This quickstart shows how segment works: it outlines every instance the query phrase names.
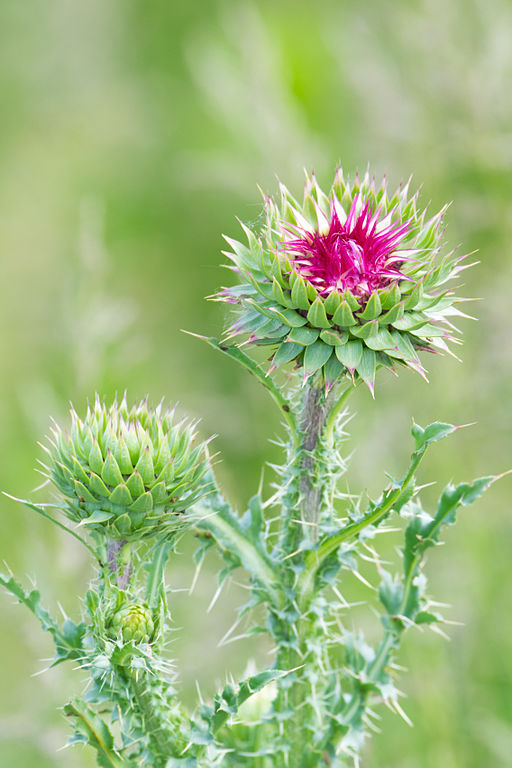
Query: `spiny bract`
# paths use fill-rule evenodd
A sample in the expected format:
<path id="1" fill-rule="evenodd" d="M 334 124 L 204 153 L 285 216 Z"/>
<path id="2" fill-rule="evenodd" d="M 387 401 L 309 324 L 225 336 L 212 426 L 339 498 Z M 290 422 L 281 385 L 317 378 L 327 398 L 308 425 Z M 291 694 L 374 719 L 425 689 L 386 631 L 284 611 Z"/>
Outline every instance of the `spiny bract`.
<path id="1" fill-rule="evenodd" d="M 81 420 L 75 410 L 71 410 L 71 430 L 67 432 L 56 425 L 52 432 L 51 447 L 46 449 L 50 458 L 49 466 L 45 466 L 49 478 L 67 499 L 64 511 L 69 518 L 114 539 L 132 540 L 164 532 L 173 533 L 194 521 L 188 509 L 210 490 L 204 476 L 208 465 L 205 442 L 194 446 L 195 426 L 184 421 L 173 424 L 174 411 L 168 410 L 162 413 L 162 404 L 151 410 L 145 400 L 128 409 L 125 396 L 119 405 L 115 399 L 110 409 L 96 396 L 94 407 L 88 407 L 85 419 Z"/>
<path id="2" fill-rule="evenodd" d="M 306 178 L 304 200 L 301 206 L 281 184 L 281 205 L 265 196 L 266 221 L 258 232 L 242 224 L 249 244 L 226 238 L 233 251 L 227 254 L 243 284 L 223 289 L 216 298 L 239 306 L 238 317 L 229 330 L 229 339 L 245 335 L 250 343 L 277 346 L 271 360 L 271 370 L 292 361 L 302 368 L 306 379 L 318 371 L 323 371 L 327 388 L 344 375 L 363 379 L 373 393 L 376 369 L 383 365 L 394 371 L 399 363 L 426 375 L 418 356 L 419 351 L 448 351 L 446 341 L 456 341 L 451 317 L 465 315 L 456 308 L 457 299 L 446 283 L 463 269 L 462 257 L 442 253 L 442 220 L 446 207 L 430 218 L 417 207 L 418 192 L 409 198 L 409 183 L 390 195 L 384 182 L 378 188 L 368 174 L 352 183 L 338 169 L 329 194 L 321 189 L 314 176 Z"/>

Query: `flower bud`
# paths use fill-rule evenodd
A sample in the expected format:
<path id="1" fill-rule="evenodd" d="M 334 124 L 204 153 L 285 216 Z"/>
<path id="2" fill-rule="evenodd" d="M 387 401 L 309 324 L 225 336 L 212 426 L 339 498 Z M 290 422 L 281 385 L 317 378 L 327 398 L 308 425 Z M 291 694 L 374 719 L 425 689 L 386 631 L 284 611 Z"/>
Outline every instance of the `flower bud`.
<path id="1" fill-rule="evenodd" d="M 120 639 L 125 643 L 132 642 L 136 644 L 149 643 L 153 640 L 154 632 L 154 623 L 150 610 L 145 606 L 141 604 L 128 605 L 118 610 L 114 615 L 108 628 L 108 632 L 111 638 L 115 640 Z"/>
<path id="2" fill-rule="evenodd" d="M 306 178 L 304 201 L 300 205 L 281 184 L 281 205 L 265 197 L 266 222 L 259 232 L 243 225 L 248 245 L 226 237 L 233 252 L 227 253 L 242 284 L 223 289 L 216 298 L 237 306 L 239 315 L 229 331 L 230 338 L 243 337 L 250 343 L 272 346 L 271 370 L 291 362 L 302 369 L 305 378 L 322 371 L 328 387 L 344 375 L 363 380 L 373 393 L 376 369 L 381 366 L 393 369 L 403 365 L 425 375 L 418 352 L 449 351 L 446 342 L 454 340 L 453 315 L 466 316 L 455 307 L 457 300 L 445 284 L 464 268 L 452 253 L 442 254 L 442 221 L 445 209 L 430 218 L 417 207 L 417 193 L 410 198 L 408 184 L 390 195 L 384 183 L 378 188 L 368 174 L 350 184 L 339 168 L 329 193 L 325 193 L 314 178 Z"/>
<path id="3" fill-rule="evenodd" d="M 96 397 L 95 406 L 88 409 L 84 421 L 71 409 L 72 424 L 69 433 L 56 426 L 50 440 L 48 476 L 66 499 L 64 511 L 70 519 L 114 539 L 130 540 L 179 530 L 194 522 L 188 509 L 209 491 L 205 476 L 208 466 L 205 442 L 194 445 L 195 427 L 185 422 L 173 423 L 173 412 L 168 410 L 162 413 L 161 404 L 155 409 L 148 408 L 146 400 L 128 409 L 125 396 L 119 405 L 116 399 L 109 409 Z"/>

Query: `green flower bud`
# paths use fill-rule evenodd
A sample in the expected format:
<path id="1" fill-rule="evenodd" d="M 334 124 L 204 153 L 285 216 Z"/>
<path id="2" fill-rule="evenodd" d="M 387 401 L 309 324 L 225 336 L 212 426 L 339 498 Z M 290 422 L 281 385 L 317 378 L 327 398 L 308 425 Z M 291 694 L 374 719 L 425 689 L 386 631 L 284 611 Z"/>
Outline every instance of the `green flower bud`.
<path id="1" fill-rule="evenodd" d="M 150 611 L 146 606 L 139 604 L 134 604 L 123 607 L 115 613 L 107 630 L 111 638 L 115 640 L 120 639 L 125 643 L 132 642 L 136 644 L 149 643 L 152 641 L 154 634 L 154 622 Z"/>
<path id="2" fill-rule="evenodd" d="M 125 396 L 119 405 L 116 399 L 109 409 L 97 396 L 94 407 L 88 409 L 84 421 L 71 409 L 72 424 L 69 433 L 56 426 L 50 439 L 48 477 L 67 500 L 64 511 L 70 519 L 114 539 L 132 540 L 165 532 L 173 533 L 193 523 L 193 517 L 189 511 L 190 507 L 209 491 L 205 475 L 208 465 L 206 443 L 194 444 L 195 427 L 183 421 L 173 424 L 173 411 L 162 412 L 161 404 L 155 409 L 148 408 L 146 400 L 128 409 Z"/>

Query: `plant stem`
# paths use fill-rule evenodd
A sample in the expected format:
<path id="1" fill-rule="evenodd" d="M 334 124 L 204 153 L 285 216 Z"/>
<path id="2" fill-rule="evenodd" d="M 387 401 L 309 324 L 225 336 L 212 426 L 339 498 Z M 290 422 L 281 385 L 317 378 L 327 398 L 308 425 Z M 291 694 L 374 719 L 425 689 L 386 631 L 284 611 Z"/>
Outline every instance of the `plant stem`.
<path id="1" fill-rule="evenodd" d="M 156 712 L 153 703 L 151 691 L 148 686 L 147 675 L 145 674 L 137 676 L 137 673 L 131 673 L 131 684 L 134 696 L 144 723 L 145 729 L 154 745 L 154 754 L 158 755 L 160 759 L 160 763 L 155 763 L 155 766 L 164 766 L 166 758 L 172 757 L 173 748 L 172 740 L 167 730 L 163 727 L 161 719 Z"/>
<path id="2" fill-rule="evenodd" d="M 127 588 L 132 570 L 130 559 L 131 549 L 131 545 L 125 540 L 109 540 L 107 548 L 107 562 L 111 573 L 117 575 L 117 579 L 118 587 L 123 590 Z"/>
<path id="3" fill-rule="evenodd" d="M 283 612 L 280 624 L 281 638 L 277 664 L 280 669 L 296 669 L 281 687 L 276 703 L 276 709 L 286 715 L 283 719 L 283 742 L 288 748 L 285 763 L 289 768 L 310 768 L 318 766 L 321 759 L 314 745 L 317 729 L 321 727 L 315 705 L 315 680 L 321 679 L 323 658 L 324 640 L 325 627 L 315 620 L 312 605 L 315 596 L 313 590 L 307 590 L 306 595 L 301 595 L 301 580 L 290 556 L 298 551 L 305 540 L 310 548 L 318 539 L 319 524 L 324 518 L 324 513 L 333 514 L 330 490 L 338 475 L 332 443 L 336 419 L 353 387 L 346 389 L 336 401 L 334 392 L 326 394 L 323 381 L 319 378 L 306 385 L 302 398 L 301 411 L 298 421 L 300 429 L 298 447 L 291 455 L 291 475 L 295 483 L 295 494 L 289 494 L 283 509 L 285 551 L 289 558 L 283 578 L 290 595 L 288 609 Z M 302 521 L 297 531 L 296 516 Z"/>
<path id="4" fill-rule="evenodd" d="M 299 488 L 299 506 L 301 519 L 307 523 L 311 523 L 314 527 L 318 523 L 320 503 L 323 489 L 318 482 L 318 475 L 314 453 L 317 449 L 329 409 L 329 399 L 325 397 L 323 383 L 318 382 L 307 386 L 304 397 L 303 402 L 300 426 L 302 431 L 300 469 Z M 316 530 L 314 532 L 316 538 Z"/>

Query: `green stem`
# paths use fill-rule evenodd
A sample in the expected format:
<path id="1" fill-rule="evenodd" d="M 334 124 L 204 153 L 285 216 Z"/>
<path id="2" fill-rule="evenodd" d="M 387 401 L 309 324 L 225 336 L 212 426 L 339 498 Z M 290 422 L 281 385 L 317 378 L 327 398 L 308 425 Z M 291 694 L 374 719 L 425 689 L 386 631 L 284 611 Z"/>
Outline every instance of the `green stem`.
<path id="1" fill-rule="evenodd" d="M 301 421 L 301 452 L 299 458 L 299 507 L 301 520 L 313 527 L 313 538 L 316 538 L 316 526 L 318 522 L 323 493 L 323 489 L 318 482 L 318 461 L 315 455 L 319 445 L 329 408 L 329 403 L 325 397 L 323 382 L 322 381 L 306 386 L 303 402 Z"/>
<path id="2" fill-rule="evenodd" d="M 324 636 L 325 628 L 319 625 L 311 611 L 314 594 L 312 589 L 303 590 L 302 575 L 297 578 L 295 568 L 288 567 L 282 577 L 291 593 L 290 617 L 298 607 L 299 617 L 291 620 L 286 613 L 281 622 L 283 640 L 277 660 L 278 668 L 298 668 L 293 674 L 293 682 L 287 681 L 280 692 L 275 707 L 289 715 L 283 719 L 283 743 L 288 745 L 287 767 L 299 768 L 319 765 L 320 757 L 313 747 L 315 739 L 314 729 L 317 716 L 311 697 L 311 674 L 316 670 L 321 677 L 322 660 L 313 649 L 325 647 Z M 285 537 L 285 549 L 290 556 L 300 547 L 301 540 L 315 541 L 322 514 L 332 504 L 329 489 L 335 482 L 337 475 L 332 449 L 333 435 L 338 416 L 354 386 L 348 387 L 334 403 L 332 395 L 326 396 L 322 380 L 318 380 L 307 385 L 302 398 L 301 429 L 299 445 L 290 463 L 296 474 L 296 503 L 291 498 L 282 516 L 298 517 L 297 510 L 302 523 L 300 532 L 294 526 L 293 519 L 284 520 L 284 524 L 293 534 Z"/>
<path id="3" fill-rule="evenodd" d="M 124 590 L 127 588 L 132 573 L 131 556 L 131 544 L 125 540 L 109 540 L 107 547 L 107 561 L 108 567 L 111 573 L 116 576 L 119 589 Z"/>
<path id="4" fill-rule="evenodd" d="M 130 676 L 131 687 L 144 723 L 145 730 L 153 744 L 153 753 L 158 756 L 155 764 L 155 768 L 160 768 L 165 765 L 166 760 L 171 757 L 178 757 L 178 755 L 174 754 L 173 745 L 171 736 L 162 723 L 160 718 L 154 708 L 152 695 L 147 683 L 147 675 L 143 673 L 137 677 L 137 673 L 132 672 Z"/>

